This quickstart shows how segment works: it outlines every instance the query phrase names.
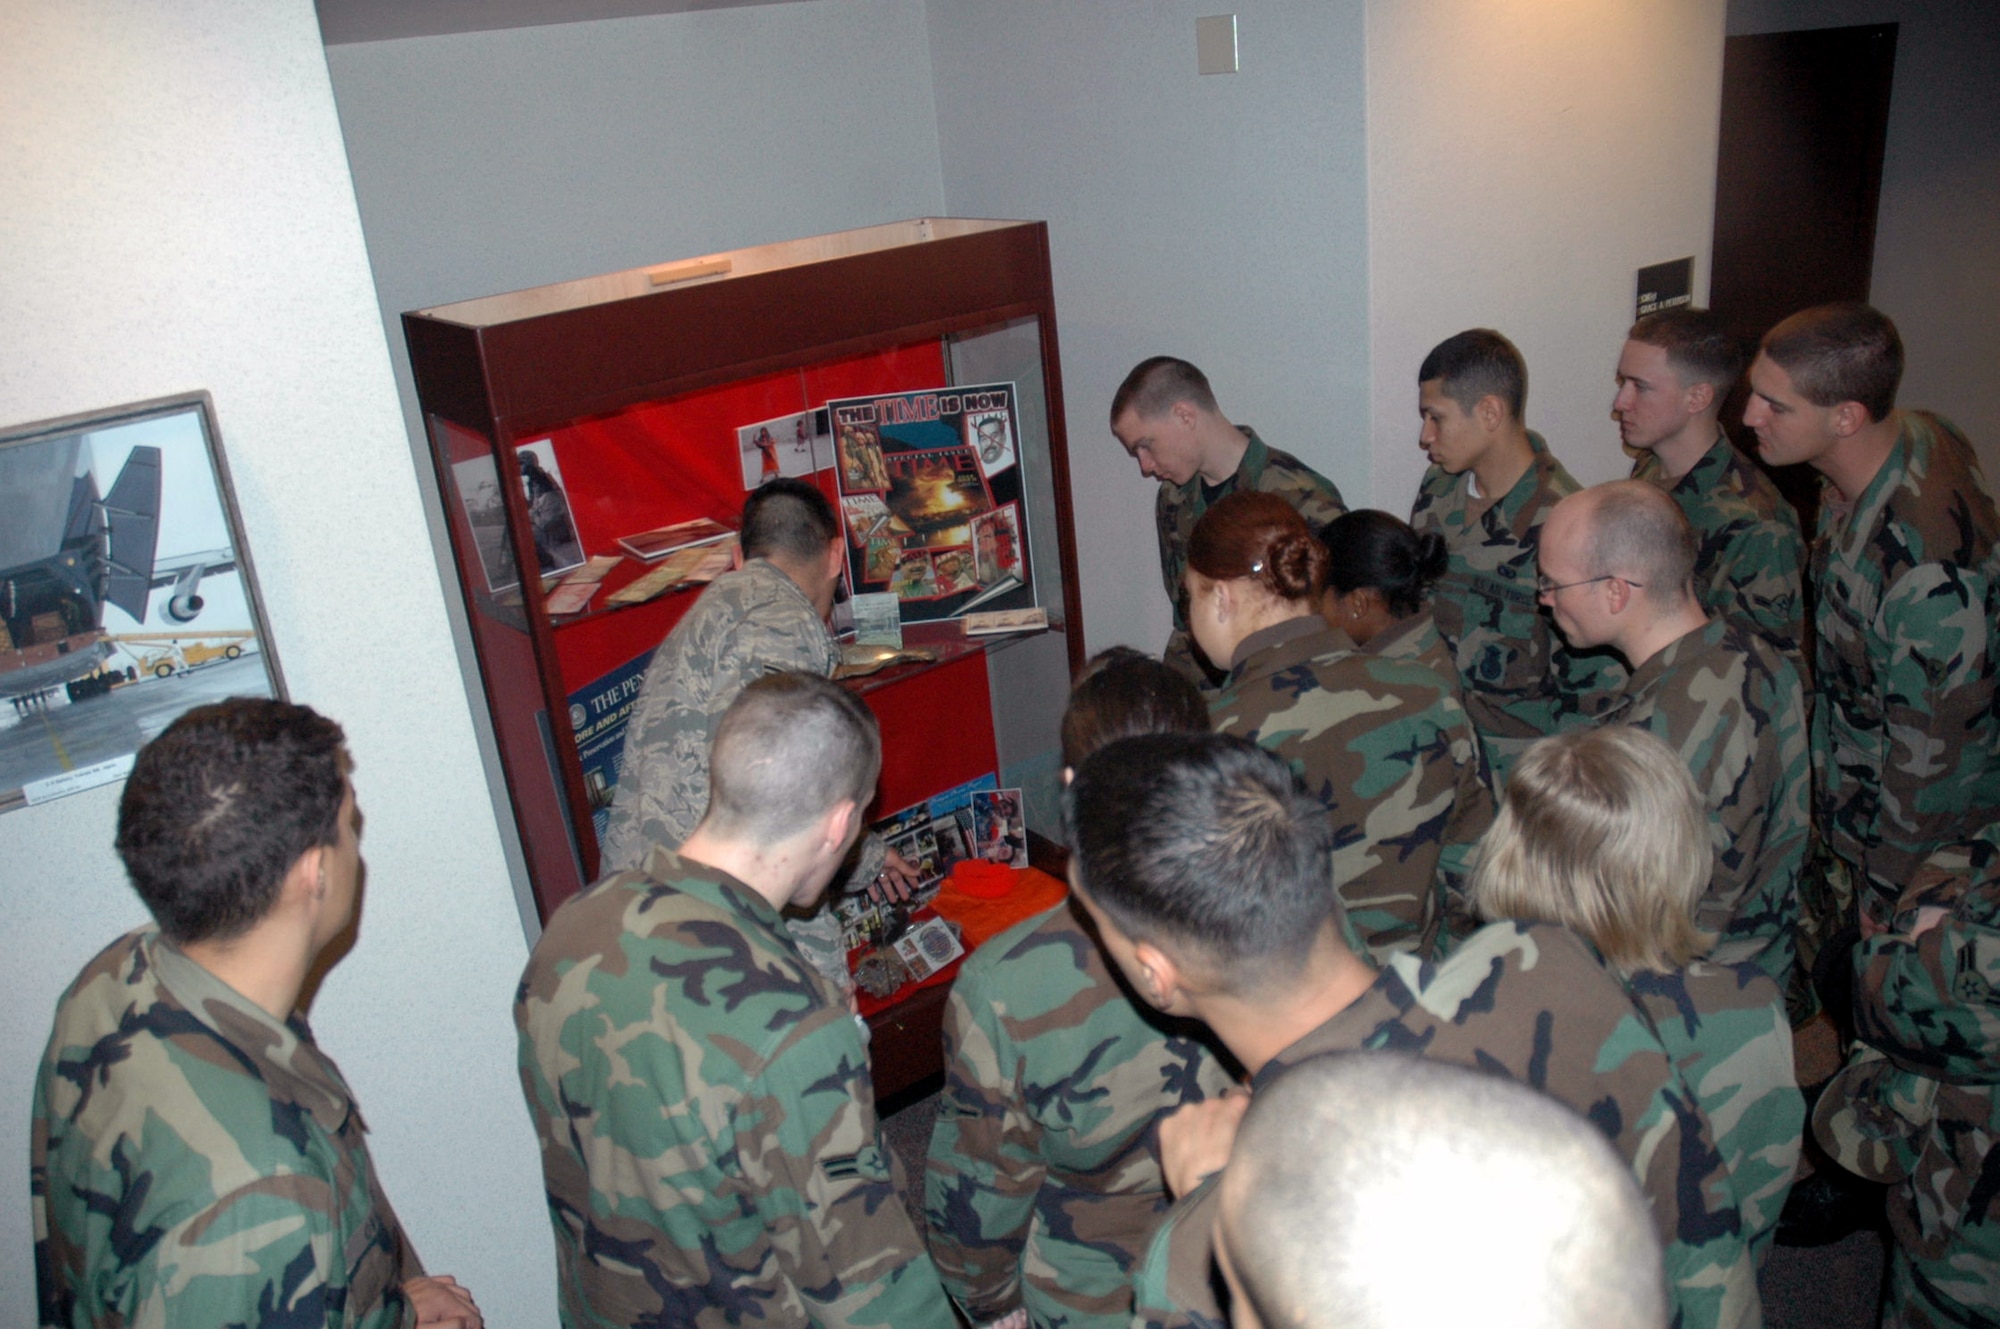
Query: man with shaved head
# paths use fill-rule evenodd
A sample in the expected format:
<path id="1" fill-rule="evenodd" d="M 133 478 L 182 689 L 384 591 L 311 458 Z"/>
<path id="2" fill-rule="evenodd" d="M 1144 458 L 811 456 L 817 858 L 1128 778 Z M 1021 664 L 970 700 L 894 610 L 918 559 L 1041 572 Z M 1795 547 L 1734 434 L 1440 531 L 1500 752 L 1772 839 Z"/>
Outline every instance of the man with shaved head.
<path id="1" fill-rule="evenodd" d="M 748 684 L 721 717 L 708 765 L 708 811 L 677 850 L 653 844 L 635 869 L 610 876 L 560 907 L 535 947 L 515 998 L 520 1077 L 540 1144 L 565 1327 L 658 1324 L 710 1329 L 747 1324 L 835 1326 L 952 1324 L 945 1293 L 899 1196 L 900 1183 L 876 1118 L 863 1036 L 842 993 L 803 956 L 779 911 L 814 905 L 842 865 L 875 787 L 881 756 L 875 719 L 852 694 L 806 673 L 775 673 Z"/>
<path id="2" fill-rule="evenodd" d="M 1632 670 L 1620 698 L 1603 719 L 1649 730 L 1668 743 L 1689 767 L 1710 818 L 1716 872 L 1696 914 L 1699 926 L 1719 936 L 1711 957 L 1727 964 L 1755 960 L 1784 990 L 1796 958 L 1797 881 L 1808 839 L 1809 766 L 1802 688 L 1796 671 L 1760 633 L 1738 621 L 1708 615 L 1695 590 L 1696 537 L 1673 497 L 1645 481 L 1627 480 L 1594 487 L 1560 501 L 1546 523 L 1539 552 L 1538 594 L 1564 636 L 1577 648 L 1611 647 Z"/>
<path id="3" fill-rule="evenodd" d="M 1232 1295 L 1234 1329 L 1422 1329 L 1441 1324 L 1478 1324 L 1491 1329 L 1661 1329 L 1667 1322 L 1659 1243 L 1644 1199 L 1623 1162 L 1591 1124 L 1550 1097 L 1498 1076 L 1401 1054 L 1356 1052 L 1311 1057 L 1258 1094 L 1242 1124 L 1219 1188 L 1217 1258 Z M 1440 1214 L 1469 1239 L 1453 1243 L 1449 1278 L 1435 1275 Z"/>

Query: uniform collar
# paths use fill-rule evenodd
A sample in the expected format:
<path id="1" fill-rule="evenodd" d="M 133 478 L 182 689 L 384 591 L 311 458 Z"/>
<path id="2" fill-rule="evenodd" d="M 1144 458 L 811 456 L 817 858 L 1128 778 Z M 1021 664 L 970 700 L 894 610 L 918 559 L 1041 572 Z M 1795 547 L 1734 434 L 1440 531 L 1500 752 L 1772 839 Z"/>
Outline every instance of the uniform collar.
<path id="1" fill-rule="evenodd" d="M 235 1054 L 246 1070 L 264 1080 L 274 1100 L 296 1104 L 308 1111 L 325 1132 L 335 1134 L 353 1111 L 352 1097 L 339 1072 L 317 1047 L 305 1018 L 297 1013 L 281 1022 L 196 962 L 154 929 L 148 929 L 140 945 L 160 987 Z"/>

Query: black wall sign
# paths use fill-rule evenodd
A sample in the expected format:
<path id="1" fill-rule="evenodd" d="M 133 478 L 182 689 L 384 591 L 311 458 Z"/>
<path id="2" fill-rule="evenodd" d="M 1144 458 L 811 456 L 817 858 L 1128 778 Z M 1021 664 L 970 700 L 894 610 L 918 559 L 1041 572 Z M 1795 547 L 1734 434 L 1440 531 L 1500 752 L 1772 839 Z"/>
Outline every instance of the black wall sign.
<path id="1" fill-rule="evenodd" d="M 1691 304 L 1693 256 L 1647 266 L 1638 270 L 1636 288 L 1635 317 L 1642 317 L 1663 310 Z"/>

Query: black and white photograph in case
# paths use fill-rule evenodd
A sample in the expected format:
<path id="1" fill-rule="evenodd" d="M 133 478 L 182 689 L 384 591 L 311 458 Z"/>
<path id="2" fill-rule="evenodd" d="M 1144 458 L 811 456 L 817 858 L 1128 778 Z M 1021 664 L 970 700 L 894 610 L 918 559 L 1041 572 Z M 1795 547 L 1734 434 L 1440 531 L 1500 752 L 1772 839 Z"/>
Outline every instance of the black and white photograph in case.
<path id="1" fill-rule="evenodd" d="M 517 454 L 532 530 L 538 573 L 545 578 L 579 566 L 585 561 L 552 440 L 545 439 L 518 445 Z"/>
<path id="2" fill-rule="evenodd" d="M 0 812 L 123 779 L 138 749 L 194 705 L 233 695 L 284 696 L 283 685 L 262 614 L 206 392 L 0 430 L 0 699 Z"/>
<path id="3" fill-rule="evenodd" d="M 496 463 L 489 452 L 480 451 L 452 464 L 453 478 L 487 584 L 488 591 L 498 595 L 519 585 L 519 575 L 508 536 L 506 515 Z"/>

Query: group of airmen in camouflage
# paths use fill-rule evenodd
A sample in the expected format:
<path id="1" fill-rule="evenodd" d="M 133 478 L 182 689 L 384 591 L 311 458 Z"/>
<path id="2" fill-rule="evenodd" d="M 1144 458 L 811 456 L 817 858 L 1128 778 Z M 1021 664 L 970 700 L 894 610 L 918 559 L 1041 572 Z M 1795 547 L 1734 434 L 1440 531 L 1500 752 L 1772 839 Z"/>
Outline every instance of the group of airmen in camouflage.
<path id="1" fill-rule="evenodd" d="M 1634 478 L 1583 491 L 1525 422 L 1526 367 L 1505 337 L 1474 329 L 1438 345 L 1418 373 L 1427 473 L 1410 520 L 1345 508 L 1334 485 L 1223 416 L 1199 370 L 1166 357 L 1139 364 L 1113 398 L 1111 430 L 1160 490 L 1156 516 L 1175 631 L 1162 660 L 1114 650 L 1077 681 L 1062 728 L 1072 898 L 978 948 L 953 985 L 920 1236 L 875 1114 L 866 1040 L 837 945 L 813 944 L 830 885 L 896 890 L 905 865 L 861 849 L 881 755 L 873 716 L 828 677 L 836 657 L 824 626 L 841 558 L 839 522 L 812 485 L 775 480 L 745 510 L 744 566 L 713 583 L 659 651 L 637 707 L 600 882 L 559 909 L 534 950 L 516 999 L 521 1081 L 539 1141 L 566 1325 L 1320 1326 L 1419 1278 L 1382 1240 L 1461 1267 L 1505 1249 L 1486 1308 L 1540 1324 L 1751 1326 L 1762 1322 L 1756 1284 L 1807 1135 L 1788 1018 L 1811 1011 L 1814 975 L 1851 978 L 1854 1055 L 1818 1097 L 1810 1131 L 1839 1165 L 1892 1186 L 1885 1324 L 1975 1325 L 2000 1311 L 2000 1190 L 1984 1182 L 2000 1100 L 2000 706 L 1995 692 L 2000 526 L 1964 437 L 1940 417 L 1894 409 L 1902 348 L 1888 319 L 1861 305 L 1795 314 L 1762 339 L 1745 419 L 1766 465 L 1810 464 L 1823 478 L 1811 560 L 1790 507 L 1716 423 L 1742 356 L 1711 316 L 1683 309 L 1641 319 L 1620 354 L 1614 408 Z M 480 1324 L 479 1308 L 451 1278 L 426 1276 L 373 1175 L 354 1101 L 294 1007 L 312 965 L 349 923 L 359 874 L 358 825 L 339 729 L 301 706 L 239 700 L 190 712 L 140 754 L 120 808 L 119 850 L 156 921 L 94 959 L 63 998 L 37 1086 L 32 1180 L 43 1323 Z M 1444 1212 L 1508 1219 L 1411 1231 L 1437 1196 Z M 1368 1126 L 1369 1094 L 1408 1096 Z"/>

